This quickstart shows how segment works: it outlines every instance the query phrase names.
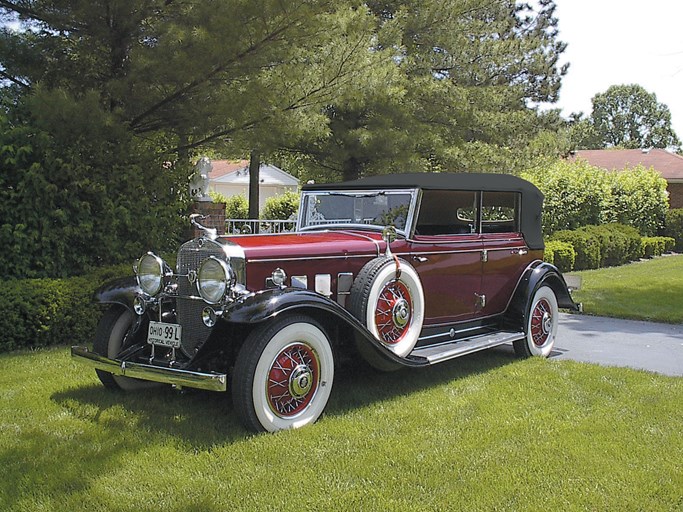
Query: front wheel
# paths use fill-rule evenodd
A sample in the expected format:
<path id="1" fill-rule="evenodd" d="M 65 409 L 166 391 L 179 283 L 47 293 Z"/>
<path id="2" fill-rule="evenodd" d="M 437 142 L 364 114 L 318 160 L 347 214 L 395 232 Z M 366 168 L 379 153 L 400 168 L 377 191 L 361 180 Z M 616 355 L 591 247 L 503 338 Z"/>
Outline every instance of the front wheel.
<path id="1" fill-rule="evenodd" d="M 534 294 L 527 317 L 526 326 L 526 337 L 513 343 L 517 355 L 521 357 L 528 357 L 533 356 L 548 357 L 554 345 L 558 324 L 558 304 L 555 294 L 549 286 L 541 286 Z"/>
<path id="2" fill-rule="evenodd" d="M 129 342 L 129 338 L 132 334 L 133 312 L 122 306 L 113 306 L 106 311 L 101 318 L 96 331 L 93 346 L 94 352 L 111 359 L 116 359 Z M 159 386 L 159 384 L 121 376 L 115 376 L 108 372 L 97 369 L 96 373 L 104 386 L 110 389 L 118 389 L 130 391 Z"/>
<path id="3" fill-rule="evenodd" d="M 334 359 L 331 344 L 323 328 L 311 318 L 301 315 L 275 319 L 258 327 L 248 336 L 238 354 L 232 379 L 232 396 L 236 413 L 246 428 L 256 432 L 267 431 L 272 432 L 285 429 L 298 428 L 315 422 L 322 413 L 329 399 L 334 377 Z"/>

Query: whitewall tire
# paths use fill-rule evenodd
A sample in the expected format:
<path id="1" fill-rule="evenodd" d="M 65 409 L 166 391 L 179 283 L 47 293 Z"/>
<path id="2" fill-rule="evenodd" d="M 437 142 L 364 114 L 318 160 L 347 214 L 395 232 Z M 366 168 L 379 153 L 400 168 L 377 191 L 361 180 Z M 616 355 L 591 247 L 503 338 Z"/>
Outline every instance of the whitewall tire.
<path id="1" fill-rule="evenodd" d="M 329 398 L 334 378 L 334 359 L 331 343 L 323 328 L 311 318 L 300 314 L 276 319 L 258 327 L 247 337 L 237 357 L 232 382 L 233 403 L 238 417 L 249 430 L 274 432 L 279 430 L 303 427 L 316 421 L 324 410 Z"/>
<path id="2" fill-rule="evenodd" d="M 556 337 L 558 325 L 559 313 L 557 300 L 555 294 L 549 286 L 541 286 L 534 294 L 527 316 L 525 328 L 525 338 L 514 343 L 515 352 L 522 357 L 538 356 L 543 357 L 548 357 L 552 351 Z"/>
<path id="3" fill-rule="evenodd" d="M 420 335 L 424 318 L 424 292 L 418 275 L 414 268 L 404 260 L 381 257 L 372 260 L 365 265 L 354 282 L 351 292 L 350 310 L 374 335 L 383 345 L 400 357 L 405 357 L 412 351 Z M 397 261 L 399 270 L 397 279 Z"/>

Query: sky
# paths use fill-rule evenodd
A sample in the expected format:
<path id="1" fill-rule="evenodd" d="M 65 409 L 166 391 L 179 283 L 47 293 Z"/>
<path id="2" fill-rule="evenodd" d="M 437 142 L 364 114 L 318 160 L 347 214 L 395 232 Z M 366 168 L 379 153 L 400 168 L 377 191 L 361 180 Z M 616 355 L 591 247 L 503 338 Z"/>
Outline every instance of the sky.
<path id="1" fill-rule="evenodd" d="M 589 116 L 592 110 L 591 99 L 598 93 L 605 92 L 611 85 L 638 84 L 657 96 L 657 101 L 668 106 L 672 115 L 672 125 L 679 139 L 683 140 L 683 0 L 649 0 L 643 1 L 627 0 L 556 0 L 556 16 L 559 20 L 559 39 L 569 44 L 561 61 L 571 63 L 567 75 L 563 78 L 559 102 L 553 106 L 561 108 L 565 117 L 574 112 L 582 112 Z"/>

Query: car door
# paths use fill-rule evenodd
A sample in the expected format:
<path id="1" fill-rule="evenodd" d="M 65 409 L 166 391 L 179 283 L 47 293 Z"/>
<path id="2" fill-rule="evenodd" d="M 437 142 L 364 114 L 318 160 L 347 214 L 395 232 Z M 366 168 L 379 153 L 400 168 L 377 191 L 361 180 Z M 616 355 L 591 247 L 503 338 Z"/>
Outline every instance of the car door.
<path id="1" fill-rule="evenodd" d="M 479 307 L 478 298 L 481 286 L 482 259 L 482 244 L 477 225 L 478 193 L 466 191 L 424 191 L 417 219 L 415 233 L 409 243 L 410 259 L 421 280 L 425 297 L 425 326 L 432 326 L 475 318 Z"/>
<path id="2" fill-rule="evenodd" d="M 489 316 L 501 313 L 505 310 L 520 277 L 530 262 L 529 250 L 520 231 L 520 215 L 521 201 L 520 194 L 515 192 L 486 192 L 482 192 L 481 214 L 481 234 L 483 254 L 483 268 L 481 290 L 484 304 L 478 315 Z"/>

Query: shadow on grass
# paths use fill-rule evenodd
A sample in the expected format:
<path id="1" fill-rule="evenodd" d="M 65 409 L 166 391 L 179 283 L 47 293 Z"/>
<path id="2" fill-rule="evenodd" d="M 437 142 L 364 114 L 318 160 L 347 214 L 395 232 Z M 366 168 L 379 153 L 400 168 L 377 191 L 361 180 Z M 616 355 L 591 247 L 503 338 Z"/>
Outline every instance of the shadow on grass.
<path id="1" fill-rule="evenodd" d="M 31 500 L 62 498 L 73 495 L 90 494 L 93 481 L 135 459 L 141 453 L 153 454 L 164 445 L 170 445 L 184 459 L 250 438 L 251 434 L 244 430 L 237 420 L 228 394 L 197 391 L 178 392 L 164 386 L 135 393 L 111 392 L 97 383 L 53 393 L 49 398 L 64 412 L 36 412 L 34 423 L 21 424 L 11 435 L 12 441 L 0 450 L 0 464 L 8 476 L 0 481 L 0 510 L 7 506 L 30 507 Z M 327 417 L 342 416 L 356 409 L 503 367 L 515 359 L 511 352 L 489 350 L 429 368 L 385 373 L 377 372 L 364 364 L 347 364 L 337 372 L 331 398 L 326 410 Z"/>
<path id="2" fill-rule="evenodd" d="M 69 390 L 53 394 L 52 399 L 75 416 L 98 423 L 103 429 L 119 432 L 132 428 L 141 429 L 154 439 L 164 436 L 173 438 L 195 450 L 209 450 L 214 446 L 228 444 L 249 437 L 249 433 L 243 429 L 235 416 L 229 394 L 189 390 L 178 392 L 164 386 L 135 393 L 127 393 L 108 390 L 98 384 Z M 337 371 L 331 397 L 325 412 L 327 416 L 343 415 L 348 411 L 399 396 L 408 394 L 504 366 L 515 360 L 514 352 L 489 350 L 423 369 L 408 369 L 387 373 L 378 372 L 363 362 L 346 364 Z"/>

